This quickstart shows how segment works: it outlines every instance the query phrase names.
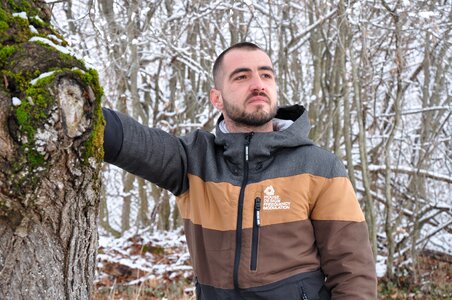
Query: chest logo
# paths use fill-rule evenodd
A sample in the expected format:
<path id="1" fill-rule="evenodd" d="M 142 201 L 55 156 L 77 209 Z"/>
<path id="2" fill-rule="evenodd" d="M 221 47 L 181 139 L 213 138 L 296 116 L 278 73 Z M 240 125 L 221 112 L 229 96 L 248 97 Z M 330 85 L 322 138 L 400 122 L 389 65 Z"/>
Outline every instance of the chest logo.
<path id="1" fill-rule="evenodd" d="M 276 194 L 274 187 L 270 184 L 269 186 L 265 188 L 264 193 L 263 206 L 263 210 L 286 210 L 290 209 L 290 202 L 282 202 L 280 196 Z"/>

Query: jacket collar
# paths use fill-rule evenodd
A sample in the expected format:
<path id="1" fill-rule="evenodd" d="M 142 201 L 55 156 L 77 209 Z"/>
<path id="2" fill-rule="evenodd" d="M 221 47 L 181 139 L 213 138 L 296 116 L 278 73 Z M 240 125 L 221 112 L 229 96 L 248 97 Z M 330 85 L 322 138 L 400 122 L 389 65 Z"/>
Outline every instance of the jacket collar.
<path id="1" fill-rule="evenodd" d="M 266 132 L 265 133 L 259 132 L 253 133 L 250 141 L 249 150 L 249 159 L 251 167 L 256 163 L 261 164 L 265 161 L 271 158 L 274 152 L 282 148 L 296 147 L 306 145 L 313 145 L 312 141 L 307 138 L 310 128 L 308 120 L 307 112 L 303 106 L 299 105 L 278 108 L 276 118 L 284 120 L 290 120 L 294 123 L 287 128 L 280 131 Z M 215 143 L 224 148 L 224 157 L 231 163 L 240 166 L 243 164 L 244 150 L 246 138 L 250 133 L 224 133 L 220 128 L 219 124 L 224 119 L 221 115 L 217 122 Z"/>
<path id="2" fill-rule="evenodd" d="M 281 131 L 286 129 L 292 125 L 294 121 L 290 120 L 286 120 L 280 119 L 275 117 L 273 120 L 273 127 L 274 131 Z M 220 130 L 224 133 L 230 133 L 227 128 L 224 119 L 222 121 L 218 123 L 219 130 Z"/>

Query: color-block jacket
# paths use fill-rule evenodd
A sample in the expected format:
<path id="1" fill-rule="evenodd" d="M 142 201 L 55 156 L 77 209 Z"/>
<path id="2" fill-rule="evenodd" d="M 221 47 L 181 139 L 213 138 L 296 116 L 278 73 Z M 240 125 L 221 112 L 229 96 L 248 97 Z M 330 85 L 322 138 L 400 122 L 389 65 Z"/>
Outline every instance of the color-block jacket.
<path id="1" fill-rule="evenodd" d="M 366 223 L 343 165 L 336 156 L 314 145 L 307 137 L 309 129 L 307 114 L 301 105 L 278 109 L 277 118 L 295 121 L 288 129 L 267 133 L 224 133 L 217 127 L 216 135 L 199 130 L 179 139 L 160 130 L 146 127 L 122 114 L 104 109 L 107 124 L 105 134 L 105 160 L 159 185 L 176 195 L 179 209 L 184 221 L 185 233 L 197 280 L 197 298 L 210 300 L 221 299 L 330 299 L 376 299 L 376 281 L 375 266 L 369 242 Z"/>

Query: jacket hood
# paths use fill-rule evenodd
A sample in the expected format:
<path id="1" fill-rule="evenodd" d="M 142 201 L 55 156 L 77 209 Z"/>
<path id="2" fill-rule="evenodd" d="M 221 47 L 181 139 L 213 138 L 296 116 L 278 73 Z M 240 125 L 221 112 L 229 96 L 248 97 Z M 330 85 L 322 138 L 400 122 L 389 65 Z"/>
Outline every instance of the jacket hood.
<path id="1" fill-rule="evenodd" d="M 276 118 L 284 120 L 292 120 L 294 123 L 284 130 L 269 132 L 241 133 L 225 133 L 220 130 L 219 123 L 224 119 L 221 115 L 217 123 L 215 143 L 220 146 L 224 146 L 224 155 L 233 165 L 242 165 L 244 157 L 244 148 L 248 137 L 250 139 L 249 150 L 249 160 L 251 163 L 256 162 L 260 164 L 269 159 L 275 151 L 285 148 L 298 147 L 302 146 L 313 145 L 313 142 L 307 137 L 309 132 L 310 127 L 308 119 L 307 112 L 303 106 L 299 105 L 292 105 L 294 106 L 280 107 L 277 111 Z"/>

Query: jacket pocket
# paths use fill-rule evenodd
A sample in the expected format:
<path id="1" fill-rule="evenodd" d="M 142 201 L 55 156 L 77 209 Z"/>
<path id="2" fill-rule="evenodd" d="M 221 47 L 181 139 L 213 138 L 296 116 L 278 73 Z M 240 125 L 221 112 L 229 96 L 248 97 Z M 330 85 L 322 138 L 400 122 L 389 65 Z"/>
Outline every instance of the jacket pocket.
<path id="1" fill-rule="evenodd" d="M 251 255 L 250 270 L 252 271 L 256 271 L 257 269 L 257 263 L 259 240 L 260 223 L 260 219 L 261 199 L 258 197 L 255 198 L 254 208 L 253 223 L 252 236 Z"/>

